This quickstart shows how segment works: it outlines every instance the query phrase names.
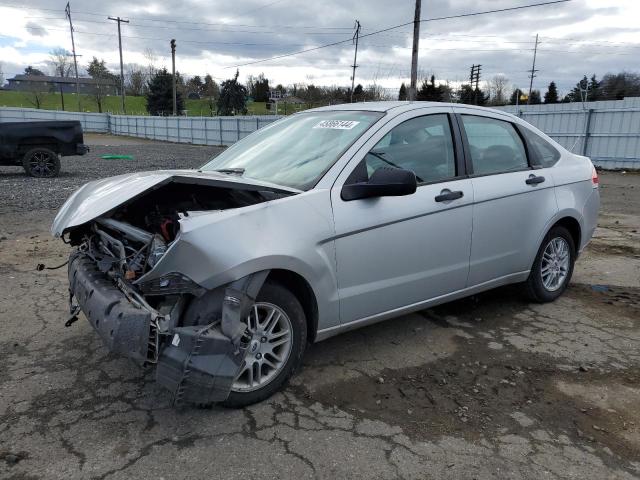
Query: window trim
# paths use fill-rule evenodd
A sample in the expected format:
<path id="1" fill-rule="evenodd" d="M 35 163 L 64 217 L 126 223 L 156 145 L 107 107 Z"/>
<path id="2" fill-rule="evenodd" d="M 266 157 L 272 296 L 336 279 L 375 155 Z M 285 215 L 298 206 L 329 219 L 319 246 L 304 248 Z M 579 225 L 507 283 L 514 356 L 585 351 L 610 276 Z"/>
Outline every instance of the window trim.
<path id="1" fill-rule="evenodd" d="M 532 170 L 541 168 L 540 164 L 533 164 L 530 146 L 524 137 L 517 124 L 501 118 L 498 118 L 488 115 L 464 113 L 456 113 L 455 115 L 459 130 L 461 135 L 464 152 L 464 162 L 466 170 L 466 176 L 469 178 L 476 178 L 494 175 L 498 175 Z M 470 146 L 462 118 L 464 116 L 485 118 L 506 123 L 511 125 L 523 144 L 524 149 L 527 162 L 527 167 L 517 169 L 500 171 L 481 174 L 474 173 L 473 162 L 472 160 Z"/>
<path id="2" fill-rule="evenodd" d="M 342 186 L 344 188 L 349 177 L 361 162 L 365 161 L 367 155 L 378 142 L 397 127 L 409 121 L 428 116 L 441 115 L 445 115 L 449 126 L 452 142 L 454 166 L 455 168 L 455 176 L 437 180 L 424 182 L 417 182 L 417 187 L 432 185 L 447 182 L 460 180 L 467 177 L 464 162 L 464 149 L 462 139 L 460 135 L 454 113 L 446 112 L 435 112 L 417 115 L 402 121 L 392 127 L 384 133 L 380 140 L 365 152 L 359 162 L 357 162 L 345 180 Z"/>

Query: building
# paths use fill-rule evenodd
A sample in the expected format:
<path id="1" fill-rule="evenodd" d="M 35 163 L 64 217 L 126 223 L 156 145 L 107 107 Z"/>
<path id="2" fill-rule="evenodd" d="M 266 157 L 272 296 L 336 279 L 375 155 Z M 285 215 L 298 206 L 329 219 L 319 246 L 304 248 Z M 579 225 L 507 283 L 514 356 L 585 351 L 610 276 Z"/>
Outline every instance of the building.
<path id="1" fill-rule="evenodd" d="M 21 74 L 7 80 L 8 84 L 5 86 L 5 90 L 20 91 L 32 91 L 74 93 L 76 92 L 76 82 L 75 77 L 60 77 L 36 75 L 27 75 Z M 96 88 L 100 88 L 103 95 L 119 95 L 119 84 L 117 78 L 106 78 L 98 80 L 88 77 L 80 77 L 78 80 L 78 91 L 82 94 L 95 94 Z"/>

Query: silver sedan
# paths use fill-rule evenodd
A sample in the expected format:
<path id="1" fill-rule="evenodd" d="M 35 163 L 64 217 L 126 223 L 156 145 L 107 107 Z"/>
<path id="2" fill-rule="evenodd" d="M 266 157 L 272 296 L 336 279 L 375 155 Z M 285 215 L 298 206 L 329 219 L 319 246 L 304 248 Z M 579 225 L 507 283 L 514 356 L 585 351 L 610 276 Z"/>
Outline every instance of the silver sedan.
<path id="1" fill-rule="evenodd" d="M 508 284 L 519 282 L 532 301 L 549 302 L 561 295 L 570 281 L 575 261 L 595 231 L 599 206 L 598 176 L 589 158 L 573 154 L 523 120 L 504 112 L 476 107 L 436 103 L 382 102 L 334 106 L 312 110 L 282 119 L 248 136 L 196 171 L 184 170 L 137 173 L 91 182 L 75 192 L 58 213 L 51 230 L 75 246 L 69 264 L 71 324 L 81 310 L 110 350 L 156 367 L 157 381 L 171 390 L 175 402 L 212 403 L 240 406 L 263 400 L 282 387 L 300 364 L 306 345 L 352 329 Z"/>

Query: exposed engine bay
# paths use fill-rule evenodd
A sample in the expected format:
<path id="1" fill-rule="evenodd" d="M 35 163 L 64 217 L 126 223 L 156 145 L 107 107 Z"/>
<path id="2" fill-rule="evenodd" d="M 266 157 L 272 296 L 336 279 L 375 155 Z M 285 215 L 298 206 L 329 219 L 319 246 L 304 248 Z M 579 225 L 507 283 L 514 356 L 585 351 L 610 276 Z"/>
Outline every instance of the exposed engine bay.
<path id="1" fill-rule="evenodd" d="M 274 192 L 225 188 L 173 181 L 124 204 L 109 214 L 98 218 L 90 224 L 72 231 L 70 235 L 71 244 L 75 246 L 95 260 L 101 271 L 108 272 L 114 278 L 121 278 L 130 282 L 139 278 L 155 266 L 179 234 L 181 219 L 200 214 L 247 206 L 278 198 L 283 195 Z"/>
<path id="2" fill-rule="evenodd" d="M 240 208 L 289 195 L 285 192 L 253 188 L 213 186 L 178 177 L 172 179 L 121 204 L 111 211 L 68 231 L 69 241 L 75 247 L 69 261 L 70 303 L 71 316 L 66 325 L 70 325 L 81 309 L 110 351 L 127 356 L 140 364 L 157 364 L 157 381 L 172 391 L 176 403 L 184 402 L 207 403 L 225 400 L 242 365 L 251 336 L 246 327 L 245 319 L 269 271 L 258 272 L 212 290 L 207 290 L 176 271 L 153 282 L 139 281 L 148 272 L 154 268 L 180 236 L 181 221 L 196 216 L 234 208 Z"/>

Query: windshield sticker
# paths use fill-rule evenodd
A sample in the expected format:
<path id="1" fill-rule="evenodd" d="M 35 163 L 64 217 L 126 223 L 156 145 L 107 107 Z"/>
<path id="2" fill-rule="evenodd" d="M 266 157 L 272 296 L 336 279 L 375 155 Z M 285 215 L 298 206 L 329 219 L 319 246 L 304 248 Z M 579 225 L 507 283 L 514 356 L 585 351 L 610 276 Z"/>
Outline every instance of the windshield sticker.
<path id="1" fill-rule="evenodd" d="M 325 120 L 321 121 L 316 125 L 313 128 L 329 129 L 348 130 L 352 129 L 361 122 L 357 121 L 336 120 Z"/>

